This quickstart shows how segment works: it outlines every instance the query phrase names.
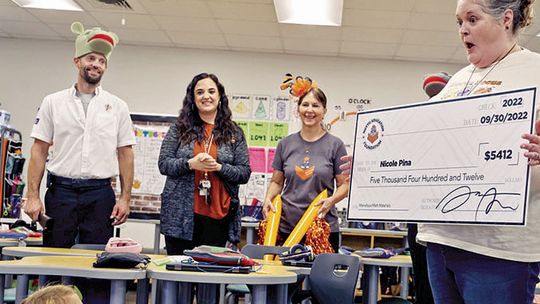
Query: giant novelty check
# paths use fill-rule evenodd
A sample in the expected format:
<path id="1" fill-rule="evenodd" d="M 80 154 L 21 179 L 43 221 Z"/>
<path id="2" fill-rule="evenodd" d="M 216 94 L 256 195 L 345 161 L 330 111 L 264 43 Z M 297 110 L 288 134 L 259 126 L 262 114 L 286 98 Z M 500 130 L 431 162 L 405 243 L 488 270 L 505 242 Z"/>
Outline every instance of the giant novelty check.
<path id="1" fill-rule="evenodd" d="M 530 167 L 519 145 L 525 142 L 520 136 L 525 133 L 532 133 L 534 125 L 536 87 L 512 91 L 434 102 L 429 102 L 363 112 L 357 114 L 350 193 L 348 203 L 348 220 L 450 223 L 504 225 L 525 225 L 528 199 Z"/>

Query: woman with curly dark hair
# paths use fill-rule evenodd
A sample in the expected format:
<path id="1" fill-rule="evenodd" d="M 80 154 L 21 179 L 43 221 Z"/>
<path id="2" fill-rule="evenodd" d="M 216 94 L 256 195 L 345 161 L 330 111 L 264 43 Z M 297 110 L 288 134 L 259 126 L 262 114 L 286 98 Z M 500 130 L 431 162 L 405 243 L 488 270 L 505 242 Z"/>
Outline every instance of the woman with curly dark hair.
<path id="1" fill-rule="evenodd" d="M 240 217 L 238 191 L 239 185 L 247 182 L 251 173 L 246 141 L 243 132 L 231 118 L 231 112 L 224 87 L 214 74 L 202 73 L 195 76 L 187 88 L 180 114 L 175 124 L 169 130 L 162 144 L 158 164 L 161 174 L 168 176 L 161 197 L 161 231 L 164 235 L 168 255 L 183 255 L 183 251 L 201 245 L 210 245 L 224 247 L 228 241 L 233 244 L 239 243 L 240 234 Z"/>

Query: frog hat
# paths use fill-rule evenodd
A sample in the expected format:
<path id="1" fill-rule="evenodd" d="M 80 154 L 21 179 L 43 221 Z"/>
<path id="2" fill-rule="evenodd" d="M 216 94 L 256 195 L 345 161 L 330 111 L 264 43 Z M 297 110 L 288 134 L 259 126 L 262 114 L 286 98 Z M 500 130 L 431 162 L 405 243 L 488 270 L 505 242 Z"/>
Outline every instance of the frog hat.
<path id="1" fill-rule="evenodd" d="M 80 22 L 74 22 L 71 26 L 71 31 L 77 35 L 75 46 L 75 57 L 78 58 L 92 52 L 100 53 L 105 56 L 108 62 L 113 50 L 119 40 L 118 36 L 114 33 L 103 30 L 97 27 L 85 30 L 83 26 Z"/>

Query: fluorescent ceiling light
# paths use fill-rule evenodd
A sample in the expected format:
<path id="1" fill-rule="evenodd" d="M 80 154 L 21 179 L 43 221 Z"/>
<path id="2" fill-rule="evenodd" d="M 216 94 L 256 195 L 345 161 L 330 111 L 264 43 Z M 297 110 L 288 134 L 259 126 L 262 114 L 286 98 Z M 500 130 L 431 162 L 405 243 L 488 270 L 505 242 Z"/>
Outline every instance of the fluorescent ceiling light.
<path id="1" fill-rule="evenodd" d="M 82 11 L 82 9 L 75 1 L 71 0 L 11 0 L 18 5 L 25 8 L 31 8 L 46 9 L 59 10 L 78 11 Z"/>
<path id="2" fill-rule="evenodd" d="M 340 26 L 342 20 L 343 0 L 274 0 L 274 3 L 278 20 L 281 23 L 306 24 L 313 25 L 317 25 Z"/>

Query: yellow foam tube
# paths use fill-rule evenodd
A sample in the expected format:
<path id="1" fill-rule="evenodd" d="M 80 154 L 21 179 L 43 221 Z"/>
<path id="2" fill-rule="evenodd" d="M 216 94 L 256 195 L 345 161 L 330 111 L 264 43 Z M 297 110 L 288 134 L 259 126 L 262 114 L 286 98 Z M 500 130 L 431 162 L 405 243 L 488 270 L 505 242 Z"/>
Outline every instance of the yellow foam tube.
<path id="1" fill-rule="evenodd" d="M 263 245 L 268 246 L 275 246 L 279 227 L 280 220 L 282 209 L 282 203 L 281 196 L 277 195 L 272 202 L 276 210 L 276 213 L 270 210 L 268 214 L 267 223 L 265 234 L 264 243 Z M 264 261 L 267 262 L 271 261 L 274 257 L 271 255 L 264 255 Z"/>
<path id="2" fill-rule="evenodd" d="M 328 197 L 328 193 L 326 189 L 325 189 L 314 199 L 293 230 L 283 245 L 285 247 L 291 247 L 294 245 L 299 243 L 302 239 L 310 226 L 317 216 L 319 210 L 321 206 L 315 206 L 319 201 Z"/>

